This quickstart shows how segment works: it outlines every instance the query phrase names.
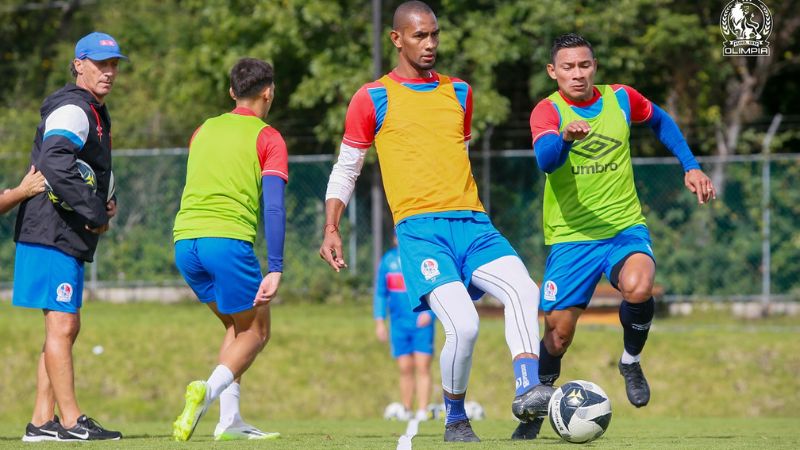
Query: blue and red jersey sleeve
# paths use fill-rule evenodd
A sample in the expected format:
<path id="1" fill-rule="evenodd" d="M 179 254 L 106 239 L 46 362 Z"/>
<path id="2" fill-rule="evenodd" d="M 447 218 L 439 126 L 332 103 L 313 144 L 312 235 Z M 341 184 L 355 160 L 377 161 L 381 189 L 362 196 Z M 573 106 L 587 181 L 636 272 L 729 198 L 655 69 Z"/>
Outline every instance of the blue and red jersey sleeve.
<path id="1" fill-rule="evenodd" d="M 382 83 L 375 81 L 363 85 L 353 96 L 347 110 L 343 143 L 354 148 L 365 149 L 371 146 L 376 135 L 382 127 L 388 103 L 386 90 Z M 464 140 L 468 142 L 471 138 L 471 122 L 473 110 L 472 90 L 468 83 L 457 78 L 451 78 L 456 96 L 464 111 Z M 392 72 L 388 75 L 403 85 L 415 90 L 424 91 L 435 89 L 438 85 L 438 75 L 434 72 L 431 78 L 423 79 L 410 79 L 400 78 Z"/>
<path id="2" fill-rule="evenodd" d="M 377 82 L 371 82 L 361 87 L 353 96 L 347 110 L 345 121 L 345 130 L 343 138 L 343 143 L 354 148 L 364 149 L 368 148 L 372 145 L 376 131 L 377 120 L 376 115 L 377 109 L 369 90 L 374 91 L 372 95 L 382 95 L 383 102 L 378 98 L 378 104 L 383 106 L 381 121 L 385 112 L 386 95 L 385 90 L 381 84 Z"/>
<path id="3" fill-rule="evenodd" d="M 285 141 L 278 130 L 271 126 L 261 129 L 257 141 L 257 149 L 259 161 L 263 176 L 271 175 L 276 176 L 288 183 L 288 153 Z"/>
<path id="4" fill-rule="evenodd" d="M 649 121 L 653 113 L 653 107 L 652 102 L 630 86 L 615 84 L 612 87 L 620 105 L 631 123 L 640 123 Z M 548 99 L 544 99 L 536 105 L 530 116 L 530 125 L 533 143 L 543 136 L 550 134 L 558 135 L 561 124 L 561 116 L 555 104 Z M 592 100 L 579 104 L 563 97 L 566 102 L 577 109 L 589 109 L 602 97 L 597 90 Z"/>
<path id="5" fill-rule="evenodd" d="M 278 130 L 271 126 L 265 126 L 258 134 L 255 150 L 257 153 L 262 176 L 272 175 L 281 178 L 284 182 L 288 182 L 288 152 L 286 144 L 282 136 Z M 255 116 L 255 113 L 244 107 L 237 107 L 231 113 L 243 115 Z M 195 129 L 190 139 L 189 147 L 202 127 L 201 125 Z"/>

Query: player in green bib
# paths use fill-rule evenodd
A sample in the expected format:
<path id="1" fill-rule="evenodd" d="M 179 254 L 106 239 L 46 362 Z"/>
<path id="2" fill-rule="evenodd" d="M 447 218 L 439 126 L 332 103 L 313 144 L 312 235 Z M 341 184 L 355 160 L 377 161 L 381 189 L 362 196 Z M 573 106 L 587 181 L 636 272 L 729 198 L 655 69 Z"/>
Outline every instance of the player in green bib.
<path id="1" fill-rule="evenodd" d="M 219 363 L 207 380 L 192 381 L 186 389 L 184 410 L 173 425 L 173 438 L 184 442 L 191 437 L 199 420 L 214 400 L 220 399 L 220 419 L 214 432 L 215 440 L 274 439 L 280 434 L 264 432 L 244 421 L 239 413 L 240 379 L 270 338 L 270 301 L 276 294 L 281 279 L 285 230 L 284 188 L 288 178 L 288 156 L 285 143 L 279 132 L 265 122 L 274 96 L 273 69 L 267 62 L 244 57 L 232 67 L 230 78 L 230 94 L 237 104 L 233 111 L 208 119 L 194 133 L 190 145 L 185 186 L 174 227 L 175 259 L 179 271 L 197 296 L 223 324 L 226 330 L 219 353 Z M 263 276 L 253 248 L 260 210 L 262 214 L 268 250 L 268 274 Z"/>
<path id="2" fill-rule="evenodd" d="M 619 313 L 624 332 L 624 348 L 618 367 L 624 378 L 629 401 L 636 407 L 646 406 L 650 398 L 650 388 L 640 366 L 640 358 L 654 314 L 653 288 L 655 265 L 649 234 L 635 187 L 630 152 L 630 127 L 632 123 L 645 123 L 652 128 L 662 143 L 678 158 L 685 172 L 684 183 L 697 197 L 699 204 L 705 204 L 716 196 L 710 179 L 703 173 L 674 121 L 670 116 L 631 87 L 623 85 L 593 85 L 597 64 L 590 43 L 575 33 L 556 38 L 551 51 L 551 63 L 547 65 L 548 75 L 558 83 L 559 90 L 537 104 L 531 115 L 531 131 L 538 166 L 547 173 L 544 196 L 543 226 L 546 244 L 552 246 L 546 265 L 541 291 L 541 306 L 545 313 L 545 333 L 540 345 L 539 379 L 544 384 L 553 384 L 560 375 L 561 359 L 573 339 L 578 318 L 587 306 L 603 273 L 623 297 Z M 541 418 L 527 423 L 523 421 L 511 437 L 521 439 L 533 439 L 540 429 Z"/>

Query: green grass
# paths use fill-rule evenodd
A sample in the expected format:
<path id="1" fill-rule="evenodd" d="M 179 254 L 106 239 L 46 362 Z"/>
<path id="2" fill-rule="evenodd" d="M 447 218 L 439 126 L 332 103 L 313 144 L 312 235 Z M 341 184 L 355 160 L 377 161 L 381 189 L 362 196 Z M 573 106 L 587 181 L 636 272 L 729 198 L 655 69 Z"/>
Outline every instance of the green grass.
<path id="1" fill-rule="evenodd" d="M 611 448 L 629 447 L 646 448 L 800 448 L 796 430 L 800 417 L 796 407 L 800 402 L 800 321 L 797 317 L 743 322 L 718 311 L 710 311 L 687 318 L 657 319 L 642 361 L 654 394 L 650 405 L 638 410 L 628 404 L 616 365 L 621 349 L 620 327 L 580 324 L 574 345 L 565 359 L 562 380 L 587 379 L 600 384 L 611 398 L 615 416 L 608 434 L 592 446 Z M 245 418 L 268 429 L 282 432 L 282 441 L 258 445 L 285 448 L 339 446 L 357 448 L 393 448 L 405 425 L 377 420 L 386 404 L 397 399 L 396 373 L 386 345 L 375 340 L 370 312 L 367 305 L 283 305 L 273 307 L 272 340 L 244 378 L 242 389 L 242 411 Z M 214 366 L 222 328 L 205 308 L 193 303 L 173 305 L 88 303 L 83 308 L 81 333 L 75 348 L 77 396 L 83 410 L 113 429 L 120 429 L 129 437 L 122 445 L 134 448 L 161 448 L 175 445 L 167 439 L 172 421 L 182 408 L 182 393 L 189 380 L 206 378 Z M 0 442 L 0 447 L 15 446 L 32 411 L 35 368 L 43 337 L 42 312 L 12 307 L 0 301 Z M 484 318 L 476 350 L 468 398 L 482 403 L 490 420 L 476 423 L 476 429 L 489 446 L 524 446 L 506 440 L 514 425 L 509 411 L 513 388 L 510 359 L 500 320 Z M 417 447 L 441 445 L 442 423 L 425 423 L 413 443 Z M 198 439 L 211 434 L 218 411 L 213 407 L 200 426 Z M 540 444 L 560 444 L 549 427 Z M 207 444 L 207 448 L 240 448 L 239 444 Z M 434 400 L 442 394 L 434 375 Z M 105 347 L 101 356 L 91 353 L 96 344 Z M 437 328 L 438 349 L 444 334 Z"/>
<path id="2" fill-rule="evenodd" d="M 212 438 L 213 420 L 204 419 L 189 443 L 173 442 L 164 423 L 140 422 L 125 424 L 123 431 L 126 435 L 122 441 L 111 443 L 80 443 L 79 448 L 161 449 L 180 448 L 205 449 L 244 449 L 259 448 L 282 449 L 344 448 L 365 449 L 395 449 L 399 438 L 405 431 L 406 424 L 401 422 L 389 422 L 378 419 L 346 420 L 272 420 L 264 429 L 281 432 L 282 436 L 279 440 L 259 442 L 214 442 Z M 761 449 L 800 449 L 800 436 L 793 432 L 797 420 L 768 418 L 756 419 L 718 419 L 706 418 L 684 419 L 650 419 L 614 418 L 606 435 L 584 447 L 603 449 L 635 448 L 640 449 L 702 449 L 706 450 Z M 509 437 L 515 425 L 513 420 L 495 420 L 474 421 L 474 430 L 483 439 L 481 444 L 448 444 L 447 449 L 472 448 L 526 448 L 537 447 L 560 448 L 578 448 L 559 439 L 547 423 L 536 443 L 511 441 Z M 419 433 L 412 440 L 413 449 L 442 448 L 443 424 L 439 421 L 420 423 Z M 20 441 L 19 430 L 4 424 L 0 426 L 0 448 L 54 448 L 65 445 L 56 443 L 26 444 Z"/>

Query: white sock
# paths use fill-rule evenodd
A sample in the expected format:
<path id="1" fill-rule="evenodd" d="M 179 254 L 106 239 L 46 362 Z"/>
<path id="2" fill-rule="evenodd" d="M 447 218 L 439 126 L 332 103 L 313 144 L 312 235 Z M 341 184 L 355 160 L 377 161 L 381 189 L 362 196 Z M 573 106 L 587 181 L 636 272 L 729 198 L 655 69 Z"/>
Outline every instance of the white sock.
<path id="1" fill-rule="evenodd" d="M 241 421 L 240 410 L 240 386 L 238 382 L 233 382 L 223 391 L 219 398 L 220 400 L 220 424 L 229 425 L 237 421 Z"/>
<path id="2" fill-rule="evenodd" d="M 216 367 L 207 381 L 206 399 L 209 404 L 219 397 L 224 390 L 233 382 L 234 376 L 230 369 L 221 364 Z"/>
<path id="3" fill-rule="evenodd" d="M 626 351 L 624 349 L 621 359 L 621 363 L 624 364 L 631 364 L 635 363 L 640 362 L 641 354 L 635 355 L 631 355 Z"/>

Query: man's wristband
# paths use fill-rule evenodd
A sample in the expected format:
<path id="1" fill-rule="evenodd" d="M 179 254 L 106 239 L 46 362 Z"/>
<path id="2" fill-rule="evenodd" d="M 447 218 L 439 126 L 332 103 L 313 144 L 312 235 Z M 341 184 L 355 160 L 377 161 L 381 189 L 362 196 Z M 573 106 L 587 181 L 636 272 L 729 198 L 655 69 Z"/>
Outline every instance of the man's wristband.
<path id="1" fill-rule="evenodd" d="M 329 223 L 324 225 L 324 232 L 339 232 L 339 227 L 337 224 Z"/>

